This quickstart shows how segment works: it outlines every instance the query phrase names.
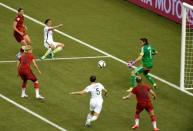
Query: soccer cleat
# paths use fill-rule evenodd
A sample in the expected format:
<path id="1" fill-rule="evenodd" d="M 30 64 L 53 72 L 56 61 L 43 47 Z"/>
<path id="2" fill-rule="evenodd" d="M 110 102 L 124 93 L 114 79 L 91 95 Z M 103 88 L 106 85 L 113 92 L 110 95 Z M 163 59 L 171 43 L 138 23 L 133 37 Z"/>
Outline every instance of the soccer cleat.
<path id="1" fill-rule="evenodd" d="M 154 131 L 159 131 L 159 128 L 154 128 Z"/>
<path id="2" fill-rule="evenodd" d="M 91 123 L 88 119 L 85 124 L 85 127 L 90 128 L 91 127 Z"/>
<path id="3" fill-rule="evenodd" d="M 44 99 L 44 97 L 40 95 L 35 97 L 37 98 L 35 99 Z"/>
<path id="4" fill-rule="evenodd" d="M 29 96 L 27 94 L 23 94 L 22 93 L 21 98 L 27 98 Z"/>
<path id="5" fill-rule="evenodd" d="M 134 130 L 140 127 L 138 125 L 134 125 L 133 127 L 132 125 L 132 129 Z"/>

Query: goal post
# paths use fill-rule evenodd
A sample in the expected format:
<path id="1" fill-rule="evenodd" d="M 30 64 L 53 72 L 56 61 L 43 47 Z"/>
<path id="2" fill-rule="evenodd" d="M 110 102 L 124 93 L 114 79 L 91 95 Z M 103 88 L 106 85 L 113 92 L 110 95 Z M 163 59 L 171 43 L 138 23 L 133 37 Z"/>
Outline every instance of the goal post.
<path id="1" fill-rule="evenodd" d="M 180 80 L 180 89 L 183 90 L 193 89 L 193 6 L 186 3 L 183 3 L 182 8 L 182 23 L 181 40 L 181 55 Z"/>

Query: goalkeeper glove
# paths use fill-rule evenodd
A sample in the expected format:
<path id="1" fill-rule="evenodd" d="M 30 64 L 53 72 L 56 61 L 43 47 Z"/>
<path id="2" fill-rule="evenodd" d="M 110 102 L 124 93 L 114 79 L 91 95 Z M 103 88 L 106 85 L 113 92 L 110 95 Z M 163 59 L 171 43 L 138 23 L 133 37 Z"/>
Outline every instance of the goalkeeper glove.
<path id="1" fill-rule="evenodd" d="M 128 63 L 128 67 L 131 68 L 135 63 L 135 61 L 129 61 Z"/>

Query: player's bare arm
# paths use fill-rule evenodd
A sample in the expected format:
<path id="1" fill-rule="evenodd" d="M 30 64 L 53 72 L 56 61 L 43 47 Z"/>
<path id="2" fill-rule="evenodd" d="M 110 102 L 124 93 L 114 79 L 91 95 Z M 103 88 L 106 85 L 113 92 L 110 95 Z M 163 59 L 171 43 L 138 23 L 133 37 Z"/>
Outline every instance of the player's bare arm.
<path id="1" fill-rule="evenodd" d="M 51 30 L 53 30 L 58 28 L 62 26 L 63 26 L 63 24 L 59 24 L 59 25 L 51 27 L 48 28 Z"/>
<path id="2" fill-rule="evenodd" d="M 41 73 L 41 72 L 34 58 L 33 61 L 32 61 L 34 66 L 39 73 L 40 75 Z"/>
<path id="3" fill-rule="evenodd" d="M 72 92 L 68 93 L 71 95 L 83 95 L 87 93 L 87 91 L 86 93 L 83 89 L 82 91 Z"/>
<path id="4" fill-rule="evenodd" d="M 156 99 L 157 97 L 156 93 L 151 89 L 150 88 L 150 93 L 153 97 L 153 99 Z"/>
<path id="5" fill-rule="evenodd" d="M 142 59 L 143 55 L 144 54 L 140 54 L 136 59 L 135 61 L 134 59 L 134 63 L 136 63 Z"/>
<path id="6" fill-rule="evenodd" d="M 106 88 L 103 89 L 103 90 L 105 94 L 103 94 L 107 97 L 108 96 L 108 92 Z"/>
<path id="7" fill-rule="evenodd" d="M 129 99 L 132 95 L 131 91 L 127 96 L 123 96 L 122 99 L 124 100 Z"/>
<path id="8" fill-rule="evenodd" d="M 19 70 L 20 62 L 21 61 L 17 60 L 17 76 L 19 76 Z"/>
<path id="9" fill-rule="evenodd" d="M 23 37 L 24 33 L 19 31 L 16 27 L 17 23 L 15 20 L 13 23 L 13 29 L 21 35 L 22 35 Z"/>

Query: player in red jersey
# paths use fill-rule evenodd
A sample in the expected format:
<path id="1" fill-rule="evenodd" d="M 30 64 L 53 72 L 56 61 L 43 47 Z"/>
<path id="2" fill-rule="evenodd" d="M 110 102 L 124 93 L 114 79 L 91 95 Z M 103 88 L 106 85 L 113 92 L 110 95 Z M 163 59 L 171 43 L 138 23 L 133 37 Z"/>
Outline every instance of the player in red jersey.
<path id="1" fill-rule="evenodd" d="M 134 88 L 132 90 L 128 95 L 123 97 L 124 101 L 125 100 L 129 98 L 134 94 L 136 95 L 137 103 L 135 117 L 135 125 L 131 128 L 133 129 L 137 129 L 139 126 L 139 120 L 140 114 L 144 109 L 148 112 L 151 119 L 154 130 L 155 131 L 159 131 L 158 127 L 157 129 L 156 121 L 156 117 L 154 113 L 153 107 L 149 96 L 150 94 L 152 95 L 154 99 L 156 99 L 156 95 L 154 91 L 147 85 L 142 83 L 142 78 L 139 76 L 136 77 L 137 84 L 138 85 Z"/>
<path id="2" fill-rule="evenodd" d="M 25 24 L 24 23 L 24 9 L 20 8 L 18 9 L 18 13 L 13 23 L 13 30 L 14 30 L 13 34 L 17 42 L 18 42 L 22 45 L 24 46 L 26 45 L 30 45 L 31 43 L 31 41 L 29 35 L 28 36 L 26 29 L 27 31 L 27 28 Z"/>
<path id="3" fill-rule="evenodd" d="M 32 49 L 30 45 L 26 45 L 28 46 L 25 46 L 24 53 L 23 52 L 17 63 L 18 72 L 18 76 L 20 76 L 23 82 L 22 85 L 22 92 L 21 97 L 24 98 L 29 96 L 26 93 L 26 89 L 27 81 L 30 80 L 34 83 L 34 85 L 36 96 L 37 99 L 41 99 L 45 98 L 43 97 L 39 94 L 39 83 L 36 77 L 33 73 L 30 67 L 30 66 L 32 62 L 34 66 L 41 75 L 41 72 L 38 67 L 36 63 L 35 59 L 32 53 Z"/>

